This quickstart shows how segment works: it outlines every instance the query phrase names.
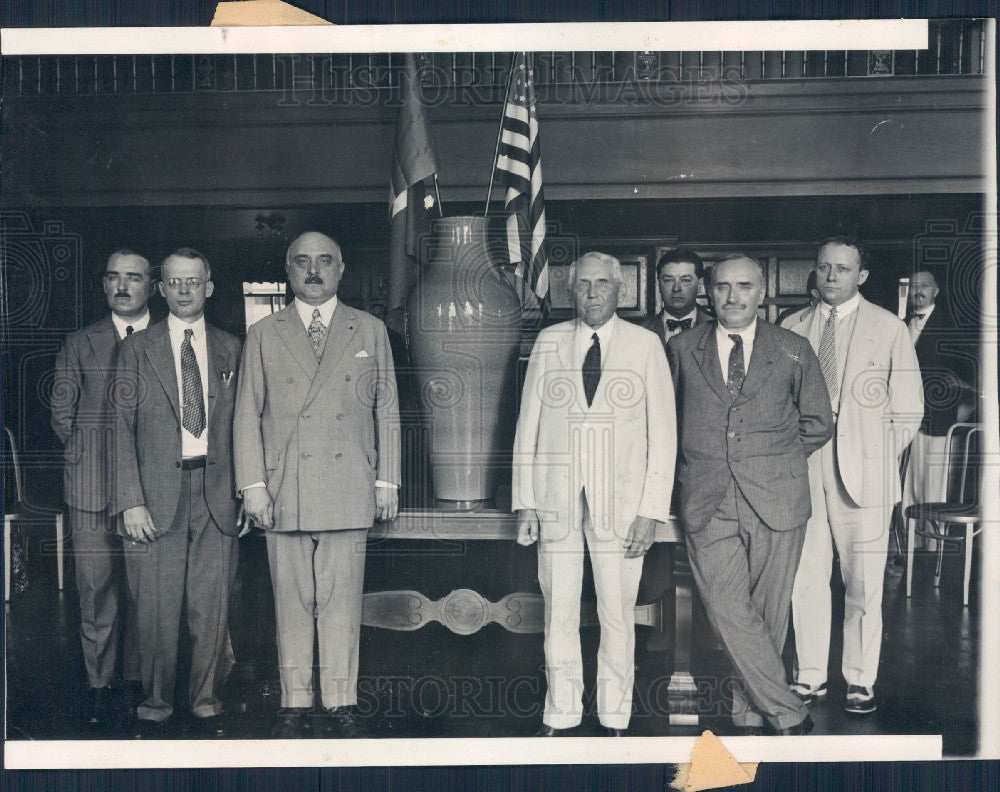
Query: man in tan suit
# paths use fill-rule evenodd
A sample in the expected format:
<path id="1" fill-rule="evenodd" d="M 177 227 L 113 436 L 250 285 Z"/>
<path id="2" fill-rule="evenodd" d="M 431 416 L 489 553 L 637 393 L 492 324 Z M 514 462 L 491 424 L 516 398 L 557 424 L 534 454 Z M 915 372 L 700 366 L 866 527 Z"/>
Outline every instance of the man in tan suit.
<path id="1" fill-rule="evenodd" d="M 111 254 L 103 272 L 103 290 L 112 314 L 68 336 L 56 359 L 56 373 L 52 397 L 51 424 L 58 438 L 65 445 L 64 498 L 69 507 L 75 569 L 81 616 L 80 634 L 90 694 L 88 718 L 90 726 L 106 725 L 110 715 L 109 687 L 114 676 L 118 650 L 121 596 L 125 586 L 121 539 L 116 535 L 116 518 L 107 510 L 111 499 L 107 459 L 109 439 L 114 423 L 109 388 L 117 361 L 121 340 L 149 326 L 148 300 L 154 288 L 148 259 L 124 247 Z M 124 680 L 138 688 L 139 671 L 134 636 L 134 613 L 129 613 L 125 644 Z M 130 698 L 137 698 L 137 691 L 130 691 Z"/>
<path id="2" fill-rule="evenodd" d="M 314 703 L 313 676 L 314 629 L 318 637 L 320 683 L 325 733 L 338 737 L 361 736 L 355 717 L 360 626 L 367 531 L 375 519 L 392 520 L 397 515 L 400 474 L 399 426 L 393 363 L 386 328 L 380 320 L 338 302 L 336 293 L 345 267 L 338 243 L 321 233 L 307 232 L 294 240 L 287 251 L 286 271 L 295 299 L 288 307 L 251 325 L 244 347 L 233 432 L 237 487 L 243 492 L 245 513 L 265 530 L 275 602 L 282 696 L 275 737 L 294 738 L 306 734 L 306 714 Z"/>
<path id="3" fill-rule="evenodd" d="M 854 240 L 836 237 L 819 246 L 815 268 L 821 301 L 786 320 L 785 327 L 809 339 L 819 359 L 836 421 L 836 436 L 808 459 L 812 509 L 793 592 L 793 621 L 796 643 L 797 673 L 793 691 L 808 702 L 825 695 L 831 623 L 831 578 L 833 549 L 837 548 L 845 590 L 842 671 L 847 684 L 845 711 L 855 715 L 868 715 L 876 710 L 874 691 L 882 638 L 882 593 L 892 506 L 900 499 L 899 460 L 924 418 L 921 374 L 908 329 L 898 317 L 864 299 L 858 291 L 869 275 L 862 246 Z"/>
<path id="4" fill-rule="evenodd" d="M 526 546 L 538 541 L 538 575 L 545 602 L 545 653 L 548 688 L 540 736 L 557 736 L 578 726 L 582 718 L 583 674 L 579 631 L 583 557 L 586 547 L 592 563 L 601 630 L 597 667 L 597 703 L 600 722 L 610 735 L 623 735 L 630 721 L 634 672 L 634 611 L 644 556 L 653 542 L 656 523 L 668 521 L 676 445 L 676 428 L 672 381 L 661 343 L 655 334 L 617 318 L 615 313 L 622 277 L 620 263 L 609 255 L 593 252 L 585 254 L 570 267 L 569 284 L 575 299 L 577 318 L 541 330 L 531 353 L 522 398 L 513 455 L 513 508 L 518 514 L 518 542 Z"/>

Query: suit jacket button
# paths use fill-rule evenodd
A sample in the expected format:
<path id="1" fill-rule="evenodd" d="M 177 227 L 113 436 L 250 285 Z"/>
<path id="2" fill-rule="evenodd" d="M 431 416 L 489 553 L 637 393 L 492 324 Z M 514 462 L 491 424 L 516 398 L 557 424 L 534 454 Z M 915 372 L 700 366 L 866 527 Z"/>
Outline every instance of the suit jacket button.
<path id="1" fill-rule="evenodd" d="M 345 381 L 351 381 L 351 377 L 352 376 L 349 375 L 345 376 Z"/>
<path id="2" fill-rule="evenodd" d="M 342 455 L 343 456 L 340 452 L 335 455 L 335 459 L 339 460 L 342 459 Z"/>
<path id="3" fill-rule="evenodd" d="M 181 462 L 179 461 L 175 461 L 175 467 L 181 468 Z"/>
<path id="4" fill-rule="evenodd" d="M 292 377 L 288 377 L 286 381 L 287 381 L 288 384 L 290 384 L 294 383 L 294 378 Z"/>

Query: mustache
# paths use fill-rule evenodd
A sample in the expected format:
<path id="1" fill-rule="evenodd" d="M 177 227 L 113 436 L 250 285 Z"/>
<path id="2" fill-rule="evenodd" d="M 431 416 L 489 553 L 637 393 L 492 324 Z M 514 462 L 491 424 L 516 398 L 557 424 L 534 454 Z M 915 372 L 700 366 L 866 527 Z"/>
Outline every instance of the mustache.
<path id="1" fill-rule="evenodd" d="M 123 298 L 127 298 L 131 296 L 128 292 L 118 291 L 115 295 L 116 298 L 123 297 Z"/>
<path id="2" fill-rule="evenodd" d="M 321 276 L 317 275 L 307 275 L 304 282 L 307 284 L 323 284 L 323 280 Z"/>

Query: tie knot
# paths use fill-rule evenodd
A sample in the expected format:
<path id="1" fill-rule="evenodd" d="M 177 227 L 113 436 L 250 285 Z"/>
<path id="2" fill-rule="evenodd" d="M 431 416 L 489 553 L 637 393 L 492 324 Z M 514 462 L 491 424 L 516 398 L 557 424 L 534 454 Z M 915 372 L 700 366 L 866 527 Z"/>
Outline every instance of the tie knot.
<path id="1" fill-rule="evenodd" d="M 592 339 L 595 343 L 599 343 L 599 337 L 598 335 L 595 331 L 592 335 Z"/>
<path id="2" fill-rule="evenodd" d="M 741 335 L 735 333 L 729 334 L 729 338 L 733 341 L 736 346 L 742 346 L 743 340 Z"/>
<path id="3" fill-rule="evenodd" d="M 184 334 L 185 338 L 190 339 L 193 335 L 193 329 L 189 328 L 188 328 L 184 330 Z"/>
<path id="4" fill-rule="evenodd" d="M 914 317 L 919 320 L 923 320 L 926 314 L 922 313 L 917 313 L 913 315 L 915 316 Z"/>
<path id="5" fill-rule="evenodd" d="M 130 335 L 134 332 L 134 328 L 131 324 L 126 327 L 126 336 Z"/>
<path id="6" fill-rule="evenodd" d="M 321 315 L 320 310 L 317 308 L 313 310 L 312 316 L 312 320 L 314 321 L 318 321 L 321 319 Z"/>
<path id="7" fill-rule="evenodd" d="M 830 309 L 830 319 L 835 319 L 837 315 L 837 306 L 831 306 Z"/>

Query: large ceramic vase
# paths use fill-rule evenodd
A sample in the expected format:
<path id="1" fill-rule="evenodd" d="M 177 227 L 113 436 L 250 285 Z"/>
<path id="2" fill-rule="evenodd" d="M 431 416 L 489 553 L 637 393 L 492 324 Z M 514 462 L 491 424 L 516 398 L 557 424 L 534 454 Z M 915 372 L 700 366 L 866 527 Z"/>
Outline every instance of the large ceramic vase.
<path id="1" fill-rule="evenodd" d="M 429 422 L 431 475 L 438 508 L 450 509 L 475 509 L 494 499 L 499 473 L 510 468 L 517 399 L 516 386 L 521 320 L 521 303 L 511 284 L 493 264 L 487 239 L 487 221 L 484 217 L 462 216 L 434 220 L 430 242 L 424 249 L 422 274 L 407 303 L 409 346 L 425 417 Z"/>

